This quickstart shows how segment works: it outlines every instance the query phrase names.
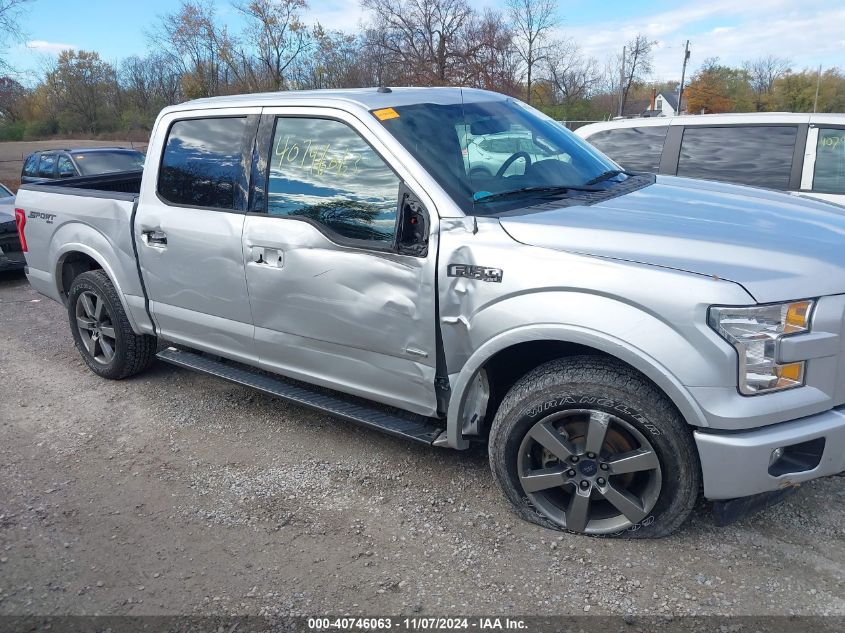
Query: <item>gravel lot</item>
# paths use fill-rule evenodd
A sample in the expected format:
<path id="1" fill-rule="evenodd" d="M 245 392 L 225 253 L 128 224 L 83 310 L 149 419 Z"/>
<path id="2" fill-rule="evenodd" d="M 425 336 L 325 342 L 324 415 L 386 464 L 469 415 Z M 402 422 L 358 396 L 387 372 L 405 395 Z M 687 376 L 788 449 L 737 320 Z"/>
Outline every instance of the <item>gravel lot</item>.
<path id="1" fill-rule="evenodd" d="M 845 614 L 845 477 L 810 482 L 783 504 L 726 528 L 715 528 L 705 503 L 700 505 L 689 524 L 673 537 L 658 541 L 617 541 L 559 534 L 516 520 L 493 484 L 483 450 L 466 453 L 422 447 L 358 428 L 227 383 L 160 364 L 142 376 L 116 383 L 94 377 L 74 351 L 63 307 L 37 295 L 21 275 L 0 275 L 0 615 L 49 614 L 450 614 Z"/>

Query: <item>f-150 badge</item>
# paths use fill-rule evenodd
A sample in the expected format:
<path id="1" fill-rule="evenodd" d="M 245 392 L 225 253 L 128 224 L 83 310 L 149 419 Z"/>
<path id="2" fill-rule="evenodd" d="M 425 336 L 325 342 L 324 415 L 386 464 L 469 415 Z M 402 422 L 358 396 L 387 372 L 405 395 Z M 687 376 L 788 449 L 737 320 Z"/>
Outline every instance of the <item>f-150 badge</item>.
<path id="1" fill-rule="evenodd" d="M 447 269 L 447 275 L 450 277 L 460 277 L 489 282 L 501 283 L 503 276 L 503 271 L 500 269 L 481 266 L 462 264 L 450 264 Z"/>

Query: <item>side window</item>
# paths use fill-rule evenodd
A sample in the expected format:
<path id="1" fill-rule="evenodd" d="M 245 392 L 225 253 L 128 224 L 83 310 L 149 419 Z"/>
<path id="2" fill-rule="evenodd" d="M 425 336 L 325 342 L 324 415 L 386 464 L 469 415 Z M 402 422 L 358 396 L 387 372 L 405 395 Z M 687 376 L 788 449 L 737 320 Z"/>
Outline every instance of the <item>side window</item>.
<path id="1" fill-rule="evenodd" d="M 70 158 L 64 155 L 60 155 L 57 160 L 58 176 L 62 178 L 72 177 L 77 175 L 76 170 Z"/>
<path id="2" fill-rule="evenodd" d="M 28 157 L 25 162 L 22 173 L 22 176 L 35 177 L 37 173 L 37 165 L 39 156 L 37 154 L 33 154 Z"/>
<path id="3" fill-rule="evenodd" d="M 828 129 L 819 129 L 812 189 L 819 192 L 838 194 L 845 194 L 845 129 Z"/>
<path id="4" fill-rule="evenodd" d="M 54 178 L 54 170 L 56 158 L 56 154 L 42 154 L 40 158 L 38 169 L 38 177 L 43 178 Z"/>
<path id="5" fill-rule="evenodd" d="M 307 219 L 344 238 L 391 244 L 395 237 L 400 180 L 368 143 L 346 124 L 334 120 L 310 118 L 278 117 L 276 121 L 270 157 L 267 214 Z"/>
<path id="6" fill-rule="evenodd" d="M 247 117 L 221 117 L 178 120 L 171 125 L 164 150 L 158 177 L 158 193 L 166 201 L 181 205 L 231 210 L 240 208 L 243 200 L 243 187 L 244 179 L 243 156 L 244 138 L 247 131 Z"/>
<path id="7" fill-rule="evenodd" d="M 664 143 L 668 130 L 668 125 L 612 129 L 598 132 L 587 138 L 589 142 L 624 168 L 631 171 L 654 172 L 658 171 Z"/>
<path id="8" fill-rule="evenodd" d="M 756 126 L 702 127 L 695 126 L 684 129 L 679 160 L 677 175 L 695 178 L 714 180 L 784 190 L 788 188 L 797 133 L 797 126 Z"/>

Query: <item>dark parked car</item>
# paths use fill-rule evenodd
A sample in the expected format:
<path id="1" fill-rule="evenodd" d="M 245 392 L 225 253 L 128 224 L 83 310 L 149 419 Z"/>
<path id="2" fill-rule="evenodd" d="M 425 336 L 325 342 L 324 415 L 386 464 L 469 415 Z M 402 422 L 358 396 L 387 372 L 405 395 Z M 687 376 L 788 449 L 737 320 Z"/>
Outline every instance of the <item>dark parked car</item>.
<path id="1" fill-rule="evenodd" d="M 25 159 L 20 182 L 25 183 L 92 175 L 123 171 L 132 171 L 142 169 L 145 157 L 143 153 L 137 150 L 117 147 L 106 147 L 102 148 L 66 149 L 43 150 L 32 154 Z"/>
<path id="2" fill-rule="evenodd" d="M 25 261 L 22 251 L 17 229 L 14 209 L 15 195 L 4 185 L 0 184 L 0 271 L 24 269 Z"/>

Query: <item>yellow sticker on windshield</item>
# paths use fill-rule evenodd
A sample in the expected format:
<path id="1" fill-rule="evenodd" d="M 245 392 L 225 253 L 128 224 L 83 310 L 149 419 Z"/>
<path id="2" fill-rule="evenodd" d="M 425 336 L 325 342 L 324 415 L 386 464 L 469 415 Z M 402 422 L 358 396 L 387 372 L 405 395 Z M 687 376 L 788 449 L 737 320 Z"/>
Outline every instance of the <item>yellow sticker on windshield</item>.
<path id="1" fill-rule="evenodd" d="M 383 121 L 400 117 L 399 113 L 392 108 L 385 108 L 377 110 L 371 111 L 379 120 Z"/>

